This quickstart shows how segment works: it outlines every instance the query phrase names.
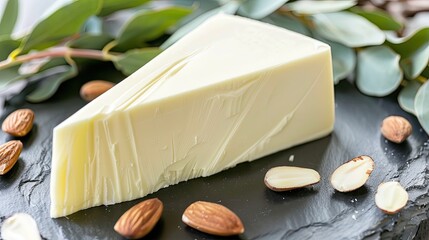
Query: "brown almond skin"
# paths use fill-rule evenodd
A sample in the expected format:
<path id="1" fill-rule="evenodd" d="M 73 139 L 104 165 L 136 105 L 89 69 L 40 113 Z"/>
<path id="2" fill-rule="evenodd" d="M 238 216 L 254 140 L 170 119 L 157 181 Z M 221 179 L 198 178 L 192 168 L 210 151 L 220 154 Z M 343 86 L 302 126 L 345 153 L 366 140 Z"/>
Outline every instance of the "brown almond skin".
<path id="1" fill-rule="evenodd" d="M 134 206 L 127 211 L 119 218 L 114 227 L 114 230 L 124 237 L 130 239 L 136 239 L 141 238 L 148 234 L 154 227 L 160 218 L 162 214 L 163 210 L 163 203 L 157 198 L 153 198 L 144 201 Z"/>
<path id="2" fill-rule="evenodd" d="M 202 232 L 219 236 L 231 236 L 241 234 L 244 232 L 244 227 L 239 217 L 233 212 L 227 208 L 219 204 L 209 202 L 201 201 L 197 201 L 188 206 L 184 212 L 182 216 L 182 221 L 189 226 L 198 230 Z"/>
<path id="3" fill-rule="evenodd" d="M 13 136 L 20 137 L 27 135 L 31 130 L 33 126 L 34 116 L 34 112 L 30 109 L 18 109 L 7 116 L 2 125 L 2 130 L 7 133 Z"/>
<path id="4" fill-rule="evenodd" d="M 384 137 L 390 141 L 398 144 L 403 142 L 404 141 L 411 135 L 412 131 L 412 126 L 407 119 L 404 118 L 400 116 L 389 116 L 383 120 L 381 127 L 381 132 Z"/>
<path id="5" fill-rule="evenodd" d="M 93 100 L 114 86 L 114 83 L 108 81 L 100 80 L 94 80 L 86 83 L 81 87 L 80 91 L 80 95 L 84 100 L 89 102 Z"/>
<path id="6" fill-rule="evenodd" d="M 23 145 L 21 141 L 17 140 L 12 140 L 0 145 L 0 175 L 3 175 L 10 171 L 17 161 L 23 148 Z"/>

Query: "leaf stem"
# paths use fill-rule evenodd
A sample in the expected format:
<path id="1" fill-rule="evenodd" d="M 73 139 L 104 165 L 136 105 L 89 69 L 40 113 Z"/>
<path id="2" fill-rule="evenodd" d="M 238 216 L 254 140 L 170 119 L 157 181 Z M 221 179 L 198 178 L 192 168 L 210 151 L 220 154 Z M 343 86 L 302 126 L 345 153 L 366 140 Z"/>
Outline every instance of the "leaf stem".
<path id="1" fill-rule="evenodd" d="M 93 59 L 103 61 L 109 61 L 113 58 L 113 54 L 106 54 L 101 51 L 97 50 L 87 49 L 78 49 L 66 47 L 58 47 L 56 48 L 52 48 L 47 50 L 34 53 L 30 53 L 25 55 L 18 56 L 13 59 L 8 59 L 0 62 L 0 70 L 27 62 L 32 60 L 49 57 L 50 58 L 69 57 Z"/>

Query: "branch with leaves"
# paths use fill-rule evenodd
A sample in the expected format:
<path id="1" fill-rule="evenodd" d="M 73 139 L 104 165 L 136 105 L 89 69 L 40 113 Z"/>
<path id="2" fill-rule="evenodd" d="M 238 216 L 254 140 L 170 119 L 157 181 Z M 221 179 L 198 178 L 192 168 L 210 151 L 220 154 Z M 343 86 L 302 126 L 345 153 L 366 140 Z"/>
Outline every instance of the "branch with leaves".
<path id="1" fill-rule="evenodd" d="M 11 37 L 18 13 L 18 0 L 8 0 L 3 14 L 0 20 L 0 90 L 6 89 L 17 81 L 42 76 L 36 89 L 27 95 L 27 101 L 39 102 L 50 98 L 58 89 L 61 83 L 76 76 L 82 67 L 94 61 L 111 61 L 117 69 L 127 75 L 132 73 L 197 26 L 217 13 L 234 14 L 259 20 L 292 30 L 328 43 L 332 50 L 334 77 L 335 83 L 347 78 L 354 80 L 358 89 L 368 95 L 378 97 L 387 96 L 399 89 L 398 102 L 404 110 L 417 116 L 425 131 L 429 133 L 429 39 L 429 27 L 424 27 L 411 33 L 407 33 L 407 20 L 423 10 L 429 8 L 429 4 L 414 0 L 358 0 L 269 0 L 181 0 L 161 1 L 137 0 L 128 1 L 114 0 L 83 0 L 67 1 L 38 22 L 28 34 L 17 40 Z"/>

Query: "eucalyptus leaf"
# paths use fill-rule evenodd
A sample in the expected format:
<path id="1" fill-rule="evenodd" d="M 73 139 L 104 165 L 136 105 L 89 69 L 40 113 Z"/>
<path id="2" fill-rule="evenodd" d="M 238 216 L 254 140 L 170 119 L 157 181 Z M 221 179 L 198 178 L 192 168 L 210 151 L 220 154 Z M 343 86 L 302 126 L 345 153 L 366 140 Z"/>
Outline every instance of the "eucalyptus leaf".
<path id="1" fill-rule="evenodd" d="M 429 42 L 429 27 L 427 27 L 419 30 L 415 32 L 411 35 L 403 38 L 396 38 L 398 39 L 392 38 L 393 37 L 388 38 L 387 45 L 391 47 L 392 49 L 398 53 L 404 58 L 408 57 L 414 54 L 419 51 L 421 51 L 424 46 Z"/>
<path id="2" fill-rule="evenodd" d="M 102 28 L 104 33 L 107 34 L 113 38 L 117 38 L 119 35 L 122 27 L 135 15 L 137 11 L 134 9 L 130 9 L 126 10 L 123 10 L 110 15 L 107 17 L 103 18 L 103 24 Z"/>
<path id="3" fill-rule="evenodd" d="M 95 14 L 99 11 L 101 4 L 101 0 L 93 0 L 89 1 L 85 0 L 77 0 L 60 8 L 47 17 L 38 22 L 30 34 L 25 37 L 20 47 L 20 52 L 27 52 L 31 49 L 43 49 L 57 44 L 65 38 L 78 32 L 89 17 Z"/>
<path id="4" fill-rule="evenodd" d="M 415 104 L 415 98 L 418 91 L 422 84 L 417 81 L 413 80 L 412 81 L 408 81 L 406 86 L 402 88 L 398 96 L 398 102 L 402 109 L 410 113 L 415 114 L 416 114 L 415 109 L 414 102 Z"/>
<path id="5" fill-rule="evenodd" d="M 400 56 L 394 52 L 389 48 L 385 46 L 375 46 L 366 48 L 358 52 L 358 56 L 357 75 L 356 84 L 360 91 L 368 95 L 382 97 L 380 96 L 385 96 L 395 91 L 402 81 L 403 74 L 400 68 L 399 63 Z"/>
<path id="6" fill-rule="evenodd" d="M 354 7 L 350 9 L 350 11 L 361 16 L 365 18 L 380 28 L 380 29 L 385 30 L 397 31 L 401 29 L 402 28 L 402 24 L 394 19 L 394 18 L 387 13 L 381 10 L 376 9 L 374 10 L 362 10 L 362 9 L 358 7 Z"/>
<path id="7" fill-rule="evenodd" d="M 408 79 L 413 79 L 417 78 L 424 69 L 428 66 L 429 62 L 429 40 L 426 45 L 421 48 L 423 50 L 417 51 L 412 55 L 401 60 L 401 66 L 404 71 L 405 74 Z"/>
<path id="8" fill-rule="evenodd" d="M 105 34 L 98 35 L 90 34 L 83 34 L 81 37 L 68 43 L 68 46 L 72 48 L 90 49 L 94 49 L 101 50 L 105 45 L 113 40 L 113 39 Z"/>
<path id="9" fill-rule="evenodd" d="M 19 47 L 20 42 L 16 40 L 10 39 L 9 37 L 5 37 L 0 39 L 0 61 L 6 60 L 11 52 L 15 49 Z"/>
<path id="10" fill-rule="evenodd" d="M 339 1 L 335 0 L 309 0 L 307 1 L 296 1 L 291 3 L 285 4 L 289 9 L 297 13 L 302 14 L 310 15 L 320 13 L 338 12 L 352 7 L 358 3 L 354 0 L 343 0 Z"/>
<path id="11" fill-rule="evenodd" d="M 356 64 L 356 55 L 355 50 L 339 43 L 329 41 L 328 43 L 331 47 L 332 55 L 332 59 L 334 79 L 334 83 L 337 84 L 340 80 L 344 79 L 354 72 L 352 71 L 354 71 Z"/>
<path id="12" fill-rule="evenodd" d="M 120 56 L 116 59 L 115 58 L 114 63 L 117 69 L 121 70 L 125 75 L 129 75 L 131 74 L 147 63 L 155 57 L 160 53 L 163 51 L 159 48 L 145 48 L 143 49 L 136 49 L 128 51 Z"/>
<path id="13" fill-rule="evenodd" d="M 26 96 L 26 99 L 31 102 L 41 102 L 46 100 L 53 96 L 57 90 L 61 83 L 77 75 L 78 71 L 76 66 L 72 65 L 64 65 L 58 66 L 45 70 L 47 72 L 55 70 L 55 74 L 48 75 L 39 83 L 36 89 Z M 39 74 L 43 74 L 43 72 Z"/>
<path id="14" fill-rule="evenodd" d="M 88 33 L 96 35 L 101 35 L 102 33 L 103 22 L 101 18 L 95 16 L 91 16 L 85 23 L 83 29 L 81 30 L 85 33 Z"/>
<path id="15" fill-rule="evenodd" d="M 0 89 L 2 89 L 6 87 L 10 84 L 16 81 L 20 80 L 24 78 L 23 76 L 19 74 L 19 66 L 15 66 L 13 67 L 12 67 L 0 70 Z"/>
<path id="16" fill-rule="evenodd" d="M 145 3 L 149 2 L 149 0 L 103 0 L 103 4 L 101 10 L 98 14 L 100 16 L 105 16 L 122 9 L 133 8 L 141 5 Z"/>
<path id="17" fill-rule="evenodd" d="M 372 45 L 381 45 L 385 40 L 385 34 L 376 26 L 364 18 L 355 14 L 347 12 L 338 12 L 334 13 L 322 13 L 313 15 L 313 18 L 315 26 L 314 31 L 327 39 L 341 43 L 349 47 L 360 47 Z"/>
<path id="18" fill-rule="evenodd" d="M 233 1 L 230 2 L 218 8 L 209 11 L 199 16 L 187 24 L 183 26 L 174 32 L 160 47 L 161 49 L 165 49 L 167 48 L 194 29 L 211 17 L 215 15 L 223 13 L 228 14 L 235 14 L 239 6 L 237 2 Z"/>
<path id="19" fill-rule="evenodd" d="M 264 18 L 263 17 L 262 21 L 281 27 L 309 36 L 311 35 L 311 34 L 308 28 L 300 21 L 290 16 L 277 14 L 278 13 L 274 13 Z"/>
<path id="20" fill-rule="evenodd" d="M 416 95 L 415 99 L 415 103 L 414 103 L 416 115 L 420 123 L 425 131 L 429 134 L 429 81 L 426 81 L 419 89 Z"/>
<path id="21" fill-rule="evenodd" d="M 192 11 L 188 8 L 176 7 L 170 7 L 165 9 L 157 10 L 143 10 L 138 13 L 124 25 L 120 31 L 119 36 L 117 40 L 118 46 L 123 48 L 126 46 L 127 49 L 139 47 L 144 46 L 145 42 L 153 40 L 163 35 L 167 30 L 169 28 L 178 22 Z"/>
<path id="22" fill-rule="evenodd" d="M 194 19 L 207 12 L 220 7 L 224 5 L 232 4 L 238 6 L 236 7 L 238 10 L 239 4 L 237 1 L 233 0 L 233 1 L 228 0 L 228 2 L 221 4 L 220 5 L 220 1 L 212 0 L 189 0 L 185 1 L 174 1 L 174 3 L 183 6 L 188 7 L 193 9 L 193 12 L 187 16 L 175 26 L 177 26 L 177 29 L 173 29 L 176 30 L 185 25 L 194 20 Z"/>
<path id="23" fill-rule="evenodd" d="M 290 0 L 272 0 L 268 1 L 264 0 L 245 0 L 241 5 L 238 10 L 238 14 L 242 15 L 243 16 L 255 19 L 261 19 L 269 15 L 285 4 L 285 3 L 289 1 Z"/>
<path id="24" fill-rule="evenodd" d="M 0 36 L 3 35 L 10 35 L 13 31 L 16 22 L 18 17 L 19 4 L 19 0 L 6 0 L 7 2 L 3 12 L 0 16 Z"/>
<path id="25" fill-rule="evenodd" d="M 45 70 L 54 69 L 55 67 L 62 66 L 66 66 L 68 65 L 67 61 L 63 58 L 54 58 L 52 59 L 51 59 L 40 67 L 38 71 L 39 73 L 41 72 L 50 73 Z M 51 71 L 51 72 L 55 72 L 47 75 L 51 75 L 56 73 L 55 71 Z"/>

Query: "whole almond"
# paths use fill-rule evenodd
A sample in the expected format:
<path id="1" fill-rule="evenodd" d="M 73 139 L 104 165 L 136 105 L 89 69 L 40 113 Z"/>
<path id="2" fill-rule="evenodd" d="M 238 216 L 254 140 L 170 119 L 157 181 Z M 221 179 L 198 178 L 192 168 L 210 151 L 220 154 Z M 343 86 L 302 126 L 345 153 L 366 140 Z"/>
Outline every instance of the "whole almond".
<path id="1" fill-rule="evenodd" d="M 129 239 L 136 239 L 141 238 L 149 233 L 154 227 L 160 218 L 163 210 L 163 203 L 157 198 L 153 198 L 144 201 L 134 206 L 124 213 L 118 220 L 114 226 L 114 230 L 123 236 Z"/>
<path id="2" fill-rule="evenodd" d="M 88 102 L 93 100 L 114 86 L 114 83 L 108 81 L 100 80 L 94 80 L 86 83 L 81 87 L 80 91 L 80 95 L 84 100 L 88 101 Z"/>
<path id="3" fill-rule="evenodd" d="M 265 185 L 269 188 L 274 191 L 285 191 L 300 188 L 318 183 L 320 180 L 320 176 L 318 172 L 312 169 L 306 168 L 287 166 L 281 166 L 275 167 L 270 169 L 266 174 L 264 180 Z"/>
<path id="4" fill-rule="evenodd" d="M 201 201 L 197 201 L 188 206 L 184 212 L 182 216 L 182 221 L 189 226 L 203 232 L 210 234 L 221 236 L 229 236 L 236 235 L 240 234 L 244 232 L 244 227 L 241 221 L 237 215 L 233 212 L 227 208 L 219 204 L 209 202 Z"/>
<path id="5" fill-rule="evenodd" d="M 330 180 L 332 185 L 337 191 L 342 192 L 349 192 L 357 189 L 364 185 L 368 179 L 374 168 L 374 162 L 372 158 L 364 155 L 365 156 L 360 156 L 352 159 L 337 168 L 333 173 Z"/>
<path id="6" fill-rule="evenodd" d="M 4 175 L 5 174 L 14 166 L 18 159 L 23 148 L 23 145 L 21 141 L 17 140 L 12 140 L 0 145 L 0 175 Z"/>
<path id="7" fill-rule="evenodd" d="M 20 137 L 27 135 L 31 130 L 33 126 L 34 116 L 34 112 L 30 109 L 18 109 L 7 116 L 2 125 L 2 130 L 7 133 L 13 136 Z"/>
<path id="8" fill-rule="evenodd" d="M 381 127 L 381 132 L 384 137 L 389 140 L 395 143 L 401 143 L 404 141 L 411 135 L 412 131 L 412 126 L 407 119 L 404 118 L 400 116 L 389 116 L 383 120 Z"/>

